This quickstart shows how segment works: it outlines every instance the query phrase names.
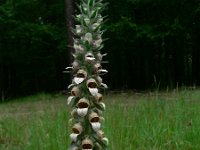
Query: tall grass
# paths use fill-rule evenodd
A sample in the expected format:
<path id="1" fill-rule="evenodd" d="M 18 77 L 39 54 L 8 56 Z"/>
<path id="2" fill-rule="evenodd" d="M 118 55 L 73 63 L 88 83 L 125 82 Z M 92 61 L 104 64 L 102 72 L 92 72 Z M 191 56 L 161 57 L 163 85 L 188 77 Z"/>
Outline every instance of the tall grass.
<path id="1" fill-rule="evenodd" d="M 200 96 L 200 91 L 183 91 L 179 92 L 157 93 L 138 94 L 136 93 L 126 93 L 107 95 L 105 99 L 107 107 L 105 114 L 105 123 L 104 130 L 110 141 L 110 150 L 174 150 L 199 150 L 200 148 Z M 68 124 L 69 111 L 66 105 L 66 96 L 56 95 L 40 94 L 34 96 L 16 100 L 13 102 L 5 103 L 0 105 L 0 150 L 66 150 L 70 141 L 68 137 L 69 133 Z"/>

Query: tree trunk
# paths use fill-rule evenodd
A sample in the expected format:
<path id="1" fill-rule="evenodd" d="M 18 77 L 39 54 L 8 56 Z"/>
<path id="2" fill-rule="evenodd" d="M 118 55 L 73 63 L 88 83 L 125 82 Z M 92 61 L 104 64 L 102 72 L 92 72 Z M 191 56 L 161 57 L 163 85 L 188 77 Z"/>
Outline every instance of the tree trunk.
<path id="1" fill-rule="evenodd" d="M 68 60 L 68 64 L 71 64 L 73 60 L 71 59 L 73 59 L 71 53 L 75 52 L 74 51 L 73 46 L 73 34 L 71 30 L 71 29 L 74 25 L 73 14 L 73 0 L 65 0 L 66 10 L 66 17 L 67 33 L 67 37 L 68 51 L 67 55 L 69 56 L 67 56 Z"/>

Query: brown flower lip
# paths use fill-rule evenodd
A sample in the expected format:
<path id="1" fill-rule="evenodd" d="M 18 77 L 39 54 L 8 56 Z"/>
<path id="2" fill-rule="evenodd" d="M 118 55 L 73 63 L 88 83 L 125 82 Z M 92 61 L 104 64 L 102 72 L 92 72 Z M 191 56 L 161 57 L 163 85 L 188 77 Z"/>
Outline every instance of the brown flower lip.
<path id="1" fill-rule="evenodd" d="M 103 99 L 103 98 L 102 94 L 98 93 L 97 94 L 95 97 L 96 102 L 98 103 L 102 101 Z"/>
<path id="2" fill-rule="evenodd" d="M 96 83 L 95 79 L 92 78 L 88 80 L 87 83 L 87 87 L 90 88 L 97 88 L 97 81 Z"/>
<path id="3" fill-rule="evenodd" d="M 97 113 L 93 112 L 89 115 L 89 119 L 91 123 L 98 122 L 99 122 L 100 119 Z"/>
<path id="4" fill-rule="evenodd" d="M 82 143 L 82 150 L 88 149 L 92 149 L 93 147 L 93 142 L 88 138 L 87 138 L 83 140 Z"/>
<path id="5" fill-rule="evenodd" d="M 87 72 L 85 70 L 81 69 L 80 68 L 77 72 L 76 77 L 82 78 L 86 78 L 87 76 Z"/>
<path id="6" fill-rule="evenodd" d="M 85 60 L 88 62 L 93 62 L 95 59 L 94 55 L 90 52 L 88 52 L 85 56 Z"/>
<path id="7" fill-rule="evenodd" d="M 89 106 L 89 101 L 85 98 L 83 98 L 79 100 L 77 105 L 79 109 L 80 108 L 88 108 Z"/>
<path id="8" fill-rule="evenodd" d="M 80 134 L 83 130 L 83 128 L 80 123 L 76 123 L 72 128 L 72 132 L 76 134 Z"/>
<path id="9" fill-rule="evenodd" d="M 71 95 L 74 96 L 79 96 L 80 94 L 79 88 L 75 86 L 74 86 L 71 91 Z"/>

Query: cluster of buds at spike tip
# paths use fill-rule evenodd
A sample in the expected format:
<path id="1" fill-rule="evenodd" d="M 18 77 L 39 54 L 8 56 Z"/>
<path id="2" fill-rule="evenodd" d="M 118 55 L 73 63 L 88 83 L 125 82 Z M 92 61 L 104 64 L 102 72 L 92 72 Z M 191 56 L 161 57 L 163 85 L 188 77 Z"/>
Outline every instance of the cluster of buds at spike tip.
<path id="1" fill-rule="evenodd" d="M 103 34 L 102 25 L 104 17 L 102 17 L 101 13 L 106 4 L 102 3 L 102 0 L 81 0 L 81 2 L 78 6 L 80 10 L 80 14 L 74 16 L 77 24 L 73 30 L 74 36 L 74 43 L 73 48 L 76 50 L 73 54 L 74 60 L 70 66 L 66 68 L 67 72 L 71 72 L 73 75 L 72 82 L 68 87 L 70 95 L 67 100 L 67 104 L 71 106 L 71 117 L 69 121 L 71 130 L 70 137 L 71 141 L 70 150 L 108 150 L 108 140 L 105 136 L 102 130 L 104 119 L 102 116 L 105 109 L 105 105 L 103 101 L 102 89 L 106 89 L 107 85 L 102 81 L 104 80 L 100 77 L 108 72 L 102 68 L 103 58 L 106 54 L 101 54 L 101 50 L 103 47 L 103 41 L 102 36 Z"/>

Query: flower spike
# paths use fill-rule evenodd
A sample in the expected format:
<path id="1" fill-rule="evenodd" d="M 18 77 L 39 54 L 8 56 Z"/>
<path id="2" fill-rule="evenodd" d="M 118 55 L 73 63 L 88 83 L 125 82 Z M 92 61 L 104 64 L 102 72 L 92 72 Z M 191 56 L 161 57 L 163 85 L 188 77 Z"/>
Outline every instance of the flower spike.
<path id="1" fill-rule="evenodd" d="M 101 54 L 100 50 L 103 48 L 103 43 L 104 41 L 103 36 L 104 30 L 102 30 L 102 25 L 104 22 L 104 17 L 100 14 L 105 6 L 102 0 L 81 0 L 81 2 L 78 6 L 80 13 L 74 16 L 77 24 L 75 26 L 72 30 L 74 34 L 74 42 L 73 47 L 75 51 L 72 55 L 74 59 L 70 67 L 65 68 L 67 71 L 73 73 L 73 78 L 71 84 L 67 87 L 70 91 L 70 95 L 67 100 L 67 104 L 72 107 L 71 116 L 69 120 L 69 124 L 72 128 L 70 136 L 71 141 L 70 150 L 108 150 L 108 139 L 102 130 L 102 127 L 104 122 L 103 113 L 106 107 L 103 101 L 102 89 L 106 89 L 108 87 L 100 76 L 105 74 L 109 71 L 103 69 L 101 64 L 104 63 L 101 59 L 108 54 Z"/>

